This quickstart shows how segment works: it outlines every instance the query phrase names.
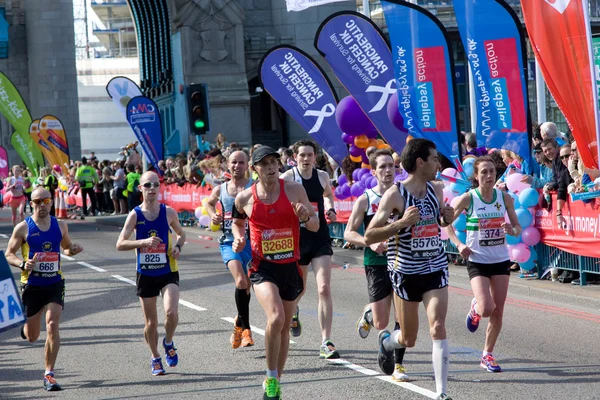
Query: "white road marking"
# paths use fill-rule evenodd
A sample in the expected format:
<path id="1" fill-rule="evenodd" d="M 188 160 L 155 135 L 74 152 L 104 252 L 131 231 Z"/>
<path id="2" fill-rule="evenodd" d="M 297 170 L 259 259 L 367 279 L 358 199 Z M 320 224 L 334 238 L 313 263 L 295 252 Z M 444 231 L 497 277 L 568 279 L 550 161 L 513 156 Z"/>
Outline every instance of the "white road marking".
<path id="1" fill-rule="evenodd" d="M 78 264 L 88 268 L 92 269 L 98 272 L 105 272 L 107 271 L 101 268 L 97 267 L 85 262 L 80 261 L 76 263 Z"/>
<path id="2" fill-rule="evenodd" d="M 110 275 L 114 278 L 126 283 L 128 283 L 134 286 L 136 285 L 136 282 L 133 281 L 127 278 L 123 277 L 119 275 Z"/>
<path id="3" fill-rule="evenodd" d="M 260 335 L 265 336 L 265 332 L 264 330 L 257 327 L 251 325 L 251 331 L 252 331 Z M 226 317 L 222 317 L 221 319 L 223 320 L 234 324 L 235 322 L 234 318 Z M 292 340 L 290 340 L 290 344 L 294 344 L 297 343 Z"/>
<path id="4" fill-rule="evenodd" d="M 196 305 L 185 300 L 180 299 L 178 303 L 186 307 L 199 311 L 206 311 L 207 309 Z"/>
<path id="5" fill-rule="evenodd" d="M 429 390 L 420 387 L 414 384 L 406 382 L 397 382 L 393 380 L 391 376 L 386 375 L 382 375 L 379 373 L 370 369 L 354 364 L 343 359 L 330 359 L 329 361 L 335 364 L 344 366 L 348 368 L 366 375 L 371 376 L 384 381 L 404 388 L 411 391 L 422 395 L 428 398 L 433 399 L 437 399 L 437 394 Z"/>
<path id="6" fill-rule="evenodd" d="M 7 239 L 10 237 L 8 235 L 4 234 L 0 234 L 0 237 L 3 238 Z"/>
<path id="7" fill-rule="evenodd" d="M 69 261 L 75 261 L 75 258 L 65 255 L 62 255 L 61 253 L 61 258 L 63 258 Z"/>

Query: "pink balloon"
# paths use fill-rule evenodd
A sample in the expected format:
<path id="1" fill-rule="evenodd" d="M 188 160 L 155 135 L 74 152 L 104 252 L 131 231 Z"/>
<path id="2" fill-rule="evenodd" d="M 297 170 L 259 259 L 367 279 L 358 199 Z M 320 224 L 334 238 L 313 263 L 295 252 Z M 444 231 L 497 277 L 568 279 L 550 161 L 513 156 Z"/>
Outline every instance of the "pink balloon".
<path id="1" fill-rule="evenodd" d="M 508 190 L 516 194 L 518 194 L 524 190 L 531 187 L 529 183 L 521 182 L 523 175 L 519 173 L 514 173 L 506 178 L 506 183 Z"/>
<path id="2" fill-rule="evenodd" d="M 529 246 L 533 246 L 539 243 L 541 239 L 541 235 L 538 229 L 532 226 L 525 228 L 522 232 L 522 240 L 525 245 Z"/>
<path id="3" fill-rule="evenodd" d="M 457 178 L 460 178 L 460 175 L 456 169 L 452 168 L 447 168 L 440 172 L 444 175 Z"/>
<path id="4" fill-rule="evenodd" d="M 456 207 L 458 202 L 460 198 L 460 196 L 456 196 L 458 197 L 453 198 L 451 202 L 450 201 L 450 206 L 454 208 Z"/>
<path id="5" fill-rule="evenodd" d="M 448 234 L 445 228 L 441 228 L 441 240 L 448 240 L 449 238 Z"/>
<path id="6" fill-rule="evenodd" d="M 445 187 L 443 190 L 443 200 L 445 204 L 451 204 L 452 200 L 456 197 L 454 193 L 449 187 Z"/>
<path id="7" fill-rule="evenodd" d="M 531 253 L 528 247 L 528 246 L 523 243 L 519 243 L 519 244 L 513 246 L 513 248 L 511 254 L 511 259 L 517 262 L 518 263 L 523 263 L 529 260 Z"/>

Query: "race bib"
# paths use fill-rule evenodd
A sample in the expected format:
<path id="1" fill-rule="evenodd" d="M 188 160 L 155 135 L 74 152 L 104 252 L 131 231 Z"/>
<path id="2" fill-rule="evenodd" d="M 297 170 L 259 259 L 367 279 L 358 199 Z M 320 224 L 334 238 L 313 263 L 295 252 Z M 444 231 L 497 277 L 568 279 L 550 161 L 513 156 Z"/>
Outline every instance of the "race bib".
<path id="1" fill-rule="evenodd" d="M 60 256 L 58 252 L 41 252 L 35 254 L 37 261 L 35 264 L 33 271 L 40 273 L 49 273 L 56 274 L 60 269 Z"/>
<path id="2" fill-rule="evenodd" d="M 231 233 L 232 231 L 233 220 L 231 212 L 225 212 L 223 216 L 223 225 L 225 233 Z M 248 219 L 246 219 L 245 222 L 245 228 L 247 231 L 248 227 Z"/>
<path id="3" fill-rule="evenodd" d="M 160 243 L 157 247 L 151 248 L 140 248 L 140 268 L 142 269 L 151 270 L 160 269 L 166 266 L 167 262 L 166 245 L 165 243 Z"/>
<path id="4" fill-rule="evenodd" d="M 293 232 L 291 228 L 285 228 L 281 229 L 274 229 L 263 231 L 261 244 L 263 256 L 265 260 L 279 261 L 293 258 L 295 245 L 293 236 Z"/>
<path id="5" fill-rule="evenodd" d="M 479 246 L 495 246 L 504 245 L 505 241 L 505 234 L 502 225 L 505 222 L 504 217 L 497 217 L 491 218 L 479 219 Z"/>
<path id="6" fill-rule="evenodd" d="M 412 227 L 411 244 L 411 251 L 413 258 L 423 259 L 424 258 L 430 258 L 439 255 L 440 249 L 440 239 L 437 222 L 433 219 L 419 221 L 416 225 Z"/>

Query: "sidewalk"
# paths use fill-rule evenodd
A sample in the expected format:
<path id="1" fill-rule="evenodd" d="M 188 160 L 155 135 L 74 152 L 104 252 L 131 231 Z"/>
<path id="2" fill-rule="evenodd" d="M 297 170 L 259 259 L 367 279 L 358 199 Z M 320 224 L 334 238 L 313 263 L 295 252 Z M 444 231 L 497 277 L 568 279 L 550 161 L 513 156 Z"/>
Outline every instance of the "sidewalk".
<path id="1" fill-rule="evenodd" d="M 535 278 L 519 278 L 517 273 L 512 273 L 510 279 L 509 294 L 553 301 L 558 303 L 600 310 L 600 285 L 591 285 L 583 286 L 554 282 L 547 280 L 539 280 Z M 333 263 L 342 266 L 348 263 L 348 268 L 362 268 L 363 256 L 363 251 L 342 249 L 334 246 Z M 451 286 L 470 290 L 470 285 L 466 267 L 451 264 L 449 268 Z M 87 217 L 85 221 L 90 223 L 123 227 L 126 219 L 126 215 Z M 183 227 L 189 238 L 198 239 L 204 239 L 211 238 L 215 240 L 220 236 L 221 232 L 212 232 L 202 228 Z"/>

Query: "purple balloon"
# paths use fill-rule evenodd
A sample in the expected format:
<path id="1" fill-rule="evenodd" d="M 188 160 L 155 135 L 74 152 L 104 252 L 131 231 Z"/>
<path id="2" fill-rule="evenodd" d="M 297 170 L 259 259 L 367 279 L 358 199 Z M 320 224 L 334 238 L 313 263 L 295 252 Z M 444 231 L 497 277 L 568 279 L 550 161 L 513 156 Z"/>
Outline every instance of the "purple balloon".
<path id="1" fill-rule="evenodd" d="M 368 158 L 366 154 L 362 154 L 361 157 L 362 159 L 362 163 L 366 164 L 370 164 L 369 158 Z"/>
<path id="2" fill-rule="evenodd" d="M 358 168 L 353 171 L 352 172 L 352 179 L 353 181 L 357 181 L 361 178 L 360 177 L 358 174 L 360 173 L 360 168 Z"/>
<path id="3" fill-rule="evenodd" d="M 348 181 L 347 176 L 344 174 L 343 174 L 339 176 L 337 180 L 338 186 L 339 187 L 345 183 L 349 182 Z"/>
<path id="4" fill-rule="evenodd" d="M 399 111 L 398 106 L 398 96 L 397 91 L 391 95 L 387 104 L 387 114 L 390 121 L 397 129 L 403 132 L 408 132 L 404 126 L 404 121 L 402 116 Z"/>
<path id="5" fill-rule="evenodd" d="M 341 186 L 341 188 L 340 192 L 344 198 L 350 197 L 351 193 L 351 189 L 347 182 L 345 184 Z"/>
<path id="6" fill-rule="evenodd" d="M 378 132 L 375 128 L 364 133 L 369 139 L 376 139 L 378 134 Z"/>
<path id="7" fill-rule="evenodd" d="M 358 181 L 359 182 L 355 182 L 350 189 L 351 191 L 351 195 L 355 197 L 358 197 L 363 194 L 365 190 L 365 186 L 362 182 Z"/>
<path id="8" fill-rule="evenodd" d="M 361 134 L 370 130 L 372 126 L 371 122 L 362 110 L 356 101 L 352 96 L 347 96 L 338 103 L 335 114 L 336 121 L 340 129 L 347 134 L 353 136 Z"/>
<path id="9" fill-rule="evenodd" d="M 373 176 L 368 183 L 367 186 L 370 189 L 374 188 L 378 183 L 377 178 Z"/>
<path id="10" fill-rule="evenodd" d="M 350 145 L 354 144 L 354 138 L 351 136 L 345 133 L 342 133 L 342 139 L 345 143 Z"/>
<path id="11" fill-rule="evenodd" d="M 355 157 L 361 156 L 364 154 L 365 150 L 354 145 L 351 145 L 349 149 L 350 154 Z"/>
<path id="12" fill-rule="evenodd" d="M 360 181 L 363 182 L 368 188 L 368 185 L 367 184 L 372 177 L 372 175 L 370 174 L 365 173 L 360 176 Z"/>

